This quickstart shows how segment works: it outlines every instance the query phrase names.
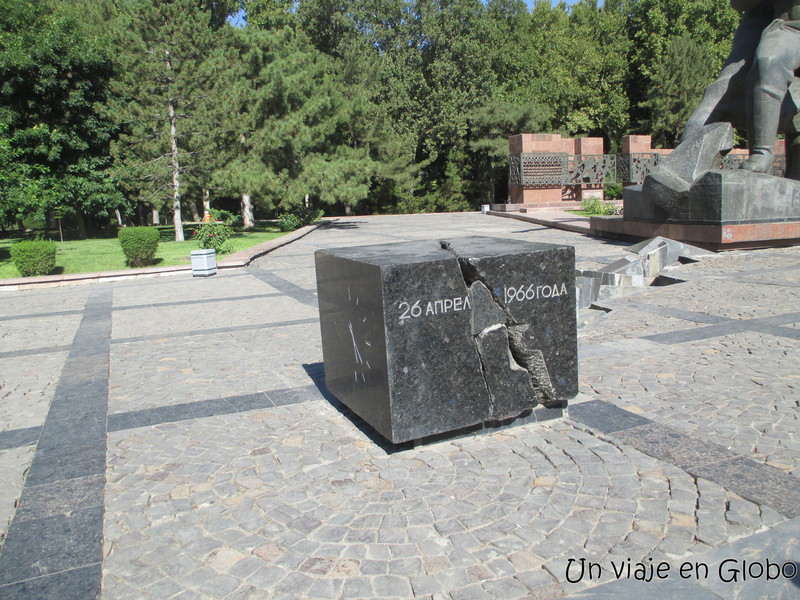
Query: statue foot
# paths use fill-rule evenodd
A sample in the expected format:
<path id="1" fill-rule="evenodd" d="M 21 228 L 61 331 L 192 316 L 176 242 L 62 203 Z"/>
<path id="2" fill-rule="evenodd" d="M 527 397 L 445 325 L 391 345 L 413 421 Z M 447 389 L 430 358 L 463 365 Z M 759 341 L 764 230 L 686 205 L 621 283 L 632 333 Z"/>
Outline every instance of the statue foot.
<path id="1" fill-rule="evenodd" d="M 773 157 L 772 151 L 756 148 L 751 154 L 740 166 L 741 169 L 748 170 L 759 173 L 772 173 Z"/>

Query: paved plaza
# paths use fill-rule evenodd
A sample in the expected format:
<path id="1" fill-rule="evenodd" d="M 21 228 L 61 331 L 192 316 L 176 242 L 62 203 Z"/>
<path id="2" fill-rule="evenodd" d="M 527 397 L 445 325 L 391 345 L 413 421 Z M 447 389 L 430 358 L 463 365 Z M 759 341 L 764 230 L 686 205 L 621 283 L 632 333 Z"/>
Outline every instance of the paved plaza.
<path id="1" fill-rule="evenodd" d="M 199 279 L 186 274 L 0 293 L 0 598 L 65 600 L 425 598 L 463 600 L 519 598 L 800 598 L 800 367 L 800 247 L 724 253 L 668 271 L 683 284 L 647 288 L 602 302 L 579 315 L 580 393 L 560 420 L 519 424 L 418 445 L 388 446 L 325 390 L 313 256 L 321 248 L 478 235 L 574 245 L 578 269 L 597 269 L 628 254 L 625 244 L 505 218 L 471 213 L 458 214 L 340 218 L 242 268 Z"/>

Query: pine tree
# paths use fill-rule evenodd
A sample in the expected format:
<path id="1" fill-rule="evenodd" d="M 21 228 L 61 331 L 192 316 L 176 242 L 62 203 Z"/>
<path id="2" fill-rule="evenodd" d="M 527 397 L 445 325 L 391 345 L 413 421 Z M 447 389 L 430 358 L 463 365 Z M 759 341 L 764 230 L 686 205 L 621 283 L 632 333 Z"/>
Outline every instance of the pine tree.
<path id="1" fill-rule="evenodd" d="M 218 37 L 212 27 L 214 15 L 194 0 L 133 0 L 123 7 L 120 25 L 117 29 L 117 46 L 120 51 L 118 76 L 113 82 L 115 94 L 111 112 L 123 129 L 113 149 L 119 173 L 127 182 L 129 194 L 157 209 L 168 203 L 172 210 L 176 242 L 184 240 L 181 203 L 185 187 L 185 177 L 198 163 L 196 155 L 192 150 L 193 137 L 208 135 L 209 123 L 201 123 L 202 103 L 211 102 L 209 91 L 212 87 L 213 71 L 204 66 L 208 56 L 213 54 Z"/>
<path id="2" fill-rule="evenodd" d="M 692 111 L 697 105 L 702 97 L 705 87 L 713 79 L 716 67 L 714 58 L 710 54 L 707 48 L 687 37 L 676 37 L 671 40 L 667 54 L 654 66 L 654 81 L 658 82 L 649 89 L 645 99 L 641 105 L 648 117 L 642 122 L 643 130 L 650 132 L 657 147 L 673 147 L 678 141 Z"/>

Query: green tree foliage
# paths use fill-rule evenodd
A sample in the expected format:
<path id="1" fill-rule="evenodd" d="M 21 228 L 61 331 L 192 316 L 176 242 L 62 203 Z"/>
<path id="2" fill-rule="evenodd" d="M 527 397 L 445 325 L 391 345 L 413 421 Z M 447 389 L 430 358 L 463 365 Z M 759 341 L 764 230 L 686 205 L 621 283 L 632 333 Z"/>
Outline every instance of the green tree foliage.
<path id="1" fill-rule="evenodd" d="M 367 197 L 371 180 L 376 168 L 368 141 L 370 134 L 369 103 L 347 84 L 331 57 L 317 51 L 302 33 L 295 33 L 287 29 L 278 33 L 272 47 L 272 58 L 264 72 L 264 82 L 259 92 L 267 115 L 262 133 L 262 159 L 277 176 L 278 187 L 269 191 L 275 200 L 281 200 L 285 207 L 300 203 L 309 195 L 327 204 L 338 203 L 352 205 Z"/>
<path id="2" fill-rule="evenodd" d="M 540 105 L 532 103 L 520 104 L 499 100 L 495 100 L 490 103 L 474 108 L 469 116 L 469 134 L 467 140 L 467 146 L 470 169 L 468 173 L 468 195 L 478 203 L 484 204 L 500 201 L 508 196 L 508 137 L 516 132 L 541 131 L 547 120 L 547 110 Z"/>
<path id="3" fill-rule="evenodd" d="M 17 141 L 8 133 L 8 125 L 0 122 L 0 225 L 9 228 L 29 215 L 40 216 L 45 204 L 43 201 L 44 193 L 40 176 L 46 172 L 46 168 L 40 165 L 32 165 L 24 161 L 24 151 L 18 147 Z"/>
<path id="4" fill-rule="evenodd" d="M 731 43 L 739 18 L 736 12 L 730 8 L 730 0 L 629 0 L 629 14 L 627 22 L 628 35 L 632 43 L 629 61 L 628 88 L 633 109 L 632 122 L 641 122 L 649 117 L 643 110 L 646 106 L 643 102 L 652 88 L 658 85 L 657 72 L 669 53 L 673 39 L 680 37 L 692 39 L 711 59 L 713 72 L 718 71 L 731 49 Z M 710 82 L 708 76 L 700 84 L 705 85 Z"/>
<path id="5" fill-rule="evenodd" d="M 81 224 L 85 215 L 107 218 L 115 209 L 124 208 L 125 202 L 109 173 L 109 146 L 113 133 L 112 124 L 103 117 L 100 108 L 107 100 L 107 83 L 112 73 L 111 62 L 99 45 L 86 38 L 74 18 L 49 14 L 44 4 L 28 0 L 0 0 L 0 122 L 5 123 L 3 138 L 5 170 L 4 212 L 41 217 L 54 206 L 60 206 L 75 214 Z"/>
<path id="6" fill-rule="evenodd" d="M 232 149 L 226 156 L 226 163 L 215 173 L 216 185 L 251 196 L 259 206 L 270 209 L 281 205 L 285 210 L 313 198 L 325 204 L 339 204 L 351 206 L 367 197 L 373 180 L 379 170 L 372 145 L 370 103 L 348 82 L 331 57 L 317 50 L 302 32 L 285 28 L 277 30 L 237 32 L 234 41 L 240 74 L 219 93 L 229 117 L 219 116 L 227 124 L 220 132 L 219 147 Z"/>
<path id="7" fill-rule="evenodd" d="M 569 59 L 573 66 L 578 89 L 582 92 L 573 101 L 571 114 L 567 117 L 568 131 L 577 134 L 586 133 L 603 136 L 616 142 L 629 128 L 629 101 L 625 86 L 627 67 L 627 58 L 631 45 L 626 35 L 626 15 L 620 6 L 608 1 L 600 8 L 596 0 L 582 0 L 574 6 L 570 15 L 570 32 Z"/>
<path id="8" fill-rule="evenodd" d="M 507 137 L 523 132 L 602 136 L 612 150 L 625 133 L 652 133 L 658 143 L 673 144 L 701 92 L 727 55 L 738 18 L 727 0 L 584 0 L 572 3 L 536 0 L 530 10 L 525 0 L 0 0 L 0 213 L 5 223 L 61 205 L 74 213 L 106 218 L 115 208 L 132 216 L 138 208 L 172 215 L 176 239 L 182 239 L 182 218 L 197 218 L 199 202 L 241 203 L 243 221 L 250 226 L 254 213 L 276 215 L 310 207 L 332 211 L 387 212 L 461 210 L 507 199 Z M 225 20 L 244 10 L 246 26 L 236 29 Z"/>
<path id="9" fill-rule="evenodd" d="M 649 90 L 642 105 L 648 117 L 642 125 L 644 131 L 650 132 L 657 147 L 673 147 L 679 141 L 682 130 L 693 110 L 701 100 L 705 86 L 716 74 L 716 62 L 706 47 L 687 37 L 676 37 L 671 40 L 667 53 L 654 67 L 654 83 Z"/>
<path id="10" fill-rule="evenodd" d="M 294 26 L 296 19 L 296 15 L 293 11 L 294 4 L 294 0 L 244 0 L 243 4 L 247 17 L 247 25 L 249 27 L 261 30 L 276 30 Z"/>
<path id="11" fill-rule="evenodd" d="M 127 195 L 156 209 L 171 206 L 176 242 L 184 239 L 182 224 L 182 201 L 186 188 L 186 177 L 200 164 L 199 155 L 202 151 L 202 141 L 213 125 L 205 119 L 211 113 L 204 105 L 214 102 L 207 91 L 213 87 L 214 71 L 209 65 L 209 57 L 216 52 L 216 38 L 213 27 L 215 16 L 209 9 L 194 0 L 132 0 L 125 5 L 116 28 L 119 66 L 112 87 L 114 95 L 110 104 L 110 113 L 120 126 L 120 134 L 112 149 L 120 179 L 124 181 Z"/>

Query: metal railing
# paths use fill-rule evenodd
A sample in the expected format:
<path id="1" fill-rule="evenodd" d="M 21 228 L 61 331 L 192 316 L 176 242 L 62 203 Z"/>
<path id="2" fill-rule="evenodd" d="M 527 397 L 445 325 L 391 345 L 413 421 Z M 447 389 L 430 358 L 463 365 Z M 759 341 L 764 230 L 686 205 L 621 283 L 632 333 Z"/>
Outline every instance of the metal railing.
<path id="1" fill-rule="evenodd" d="M 571 155 L 567 153 L 522 153 L 509 155 L 509 184 L 528 187 L 550 187 L 584 185 L 597 186 L 612 183 L 642 183 L 649 172 L 660 163 L 662 153 L 648 153 L 587 155 Z M 722 163 L 722 169 L 736 169 L 747 156 L 727 154 Z M 785 155 L 776 155 L 773 167 L 773 175 L 781 177 L 785 174 Z"/>

